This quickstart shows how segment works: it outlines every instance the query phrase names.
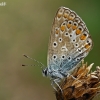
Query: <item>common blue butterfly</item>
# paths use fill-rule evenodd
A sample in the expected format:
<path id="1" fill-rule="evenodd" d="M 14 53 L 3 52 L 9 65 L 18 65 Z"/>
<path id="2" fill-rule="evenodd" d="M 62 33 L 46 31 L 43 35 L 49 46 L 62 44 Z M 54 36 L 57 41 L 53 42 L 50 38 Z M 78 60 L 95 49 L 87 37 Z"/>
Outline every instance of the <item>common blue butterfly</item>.
<path id="1" fill-rule="evenodd" d="M 89 32 L 85 24 L 81 18 L 73 11 L 68 8 L 64 7 L 60 7 L 57 12 L 54 18 L 54 19 L 51 31 L 49 43 L 48 48 L 47 62 L 47 66 L 44 70 L 43 68 L 43 75 L 51 78 L 49 79 L 52 80 L 52 86 L 55 88 L 53 85 L 54 85 L 54 82 L 60 89 L 59 84 L 59 82 L 64 78 L 69 76 L 67 75 L 72 73 L 71 72 L 78 66 L 82 59 L 83 59 L 87 56 L 91 49 L 93 44 L 92 41 L 91 36 L 90 38 Z"/>

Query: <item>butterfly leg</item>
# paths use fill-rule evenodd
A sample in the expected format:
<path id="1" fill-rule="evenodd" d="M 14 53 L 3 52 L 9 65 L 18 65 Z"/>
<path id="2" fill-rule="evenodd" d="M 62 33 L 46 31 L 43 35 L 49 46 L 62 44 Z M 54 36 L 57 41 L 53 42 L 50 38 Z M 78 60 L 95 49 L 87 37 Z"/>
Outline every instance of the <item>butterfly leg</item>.
<path id="1" fill-rule="evenodd" d="M 62 93 L 62 90 L 58 83 L 59 81 L 60 83 L 59 77 L 58 79 L 54 79 L 54 83 L 58 86 Z"/>
<path id="2" fill-rule="evenodd" d="M 72 75 L 69 75 L 75 80 L 76 80 L 82 84 L 82 81 L 79 80 Z"/>
<path id="3" fill-rule="evenodd" d="M 54 85 L 54 80 L 53 82 L 52 80 L 51 85 L 55 91 L 57 91 L 56 87 Z"/>
<path id="4" fill-rule="evenodd" d="M 56 84 L 61 91 L 62 93 L 62 90 L 58 83 L 60 82 L 60 79 L 58 78 L 53 80 L 52 80 L 51 84 L 53 88 L 57 91 L 56 87 L 53 85 Z"/>

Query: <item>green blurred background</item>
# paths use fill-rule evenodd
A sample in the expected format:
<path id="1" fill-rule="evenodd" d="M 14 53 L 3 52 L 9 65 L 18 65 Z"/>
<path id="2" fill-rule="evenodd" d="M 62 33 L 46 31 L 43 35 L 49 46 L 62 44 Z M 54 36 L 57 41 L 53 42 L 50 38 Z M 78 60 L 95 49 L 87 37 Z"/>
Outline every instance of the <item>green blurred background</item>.
<path id="1" fill-rule="evenodd" d="M 0 100 L 56 100 L 55 97 L 54 92 L 50 84 L 50 83 L 49 79 L 43 77 L 41 73 L 41 69 L 37 66 L 32 66 L 22 67 L 21 64 L 37 64 L 21 55 L 25 54 L 40 61 L 44 64 L 46 65 L 47 60 L 48 39 L 49 41 L 50 32 L 53 19 L 57 10 L 60 6 L 64 6 L 69 8 L 75 11 L 83 19 L 87 26 L 93 39 L 94 45 L 93 49 L 85 60 L 86 61 L 88 61 L 88 64 L 93 63 L 95 63 L 93 69 L 95 69 L 97 65 L 100 65 L 100 24 L 99 26 L 100 18 L 100 0 L 47 0 L 5 0 L 6 4 L 8 5 L 0 7 Z M 99 95 L 95 100 L 99 99 Z M 5 1 L 0 0 L 0 3 Z"/>

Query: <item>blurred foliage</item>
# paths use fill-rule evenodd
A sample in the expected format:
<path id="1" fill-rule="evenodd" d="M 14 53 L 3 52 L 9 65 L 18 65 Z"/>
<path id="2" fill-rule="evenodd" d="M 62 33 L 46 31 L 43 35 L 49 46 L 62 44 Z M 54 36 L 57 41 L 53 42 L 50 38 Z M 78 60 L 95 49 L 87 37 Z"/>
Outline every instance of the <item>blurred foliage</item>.
<path id="1" fill-rule="evenodd" d="M 100 38 L 99 40 L 100 34 L 100 30 L 99 26 L 100 18 L 100 2 L 99 0 L 93 1 L 95 0 L 88 1 L 90 0 L 61 0 L 47 0 L 16 0 L 5 0 L 5 1 L 7 5 L 5 6 L 0 6 L 0 50 L 1 54 L 0 59 L 0 100 L 55 100 L 55 95 L 54 97 L 52 86 L 51 88 L 49 79 L 43 78 L 41 73 L 41 69 L 37 66 L 32 66 L 22 67 L 21 64 L 36 64 L 36 63 L 30 60 L 23 57 L 22 55 L 25 54 L 30 56 L 40 61 L 44 64 L 46 65 L 47 60 L 48 39 L 49 41 L 50 32 L 53 19 L 57 10 L 60 6 L 64 6 L 69 8 L 73 10 L 83 19 L 87 26 L 93 39 L 94 45 L 93 49 L 85 60 L 86 62 L 87 60 L 89 64 L 93 62 L 95 63 L 94 66 L 93 71 L 95 68 L 95 66 L 100 65 L 100 56 L 99 58 L 100 52 L 99 53 L 100 47 Z M 94 100 L 99 100 L 99 97 Z M 0 0 L 0 2 L 5 2 L 2 0 Z"/>

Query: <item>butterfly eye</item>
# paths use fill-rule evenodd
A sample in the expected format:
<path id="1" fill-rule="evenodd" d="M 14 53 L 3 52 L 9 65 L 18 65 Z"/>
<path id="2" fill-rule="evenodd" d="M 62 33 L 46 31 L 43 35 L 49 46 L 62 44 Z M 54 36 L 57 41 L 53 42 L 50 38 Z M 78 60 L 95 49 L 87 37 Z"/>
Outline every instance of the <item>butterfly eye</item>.
<path id="1" fill-rule="evenodd" d="M 48 72 L 48 68 L 44 68 L 46 69 L 42 70 L 43 76 L 47 76 Z"/>

